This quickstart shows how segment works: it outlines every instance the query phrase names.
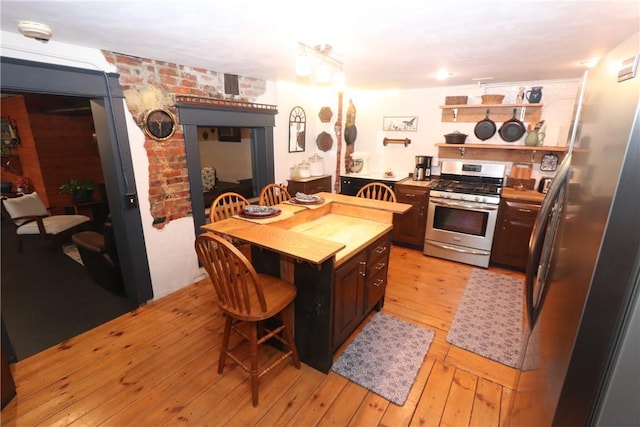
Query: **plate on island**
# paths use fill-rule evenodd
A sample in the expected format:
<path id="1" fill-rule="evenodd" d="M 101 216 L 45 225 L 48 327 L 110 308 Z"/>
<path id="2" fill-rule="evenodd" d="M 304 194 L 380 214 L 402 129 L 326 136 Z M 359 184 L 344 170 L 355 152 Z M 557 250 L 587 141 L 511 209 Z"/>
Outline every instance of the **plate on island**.
<path id="1" fill-rule="evenodd" d="M 281 214 L 281 210 L 278 208 L 266 206 L 249 205 L 244 207 L 240 212 L 240 216 L 248 218 L 267 218 L 274 217 Z"/>
<path id="2" fill-rule="evenodd" d="M 318 196 L 314 195 L 308 195 L 301 193 L 296 193 L 296 195 L 290 199 L 290 202 L 297 204 L 308 204 L 306 205 L 320 204 L 324 202 L 324 199 Z"/>

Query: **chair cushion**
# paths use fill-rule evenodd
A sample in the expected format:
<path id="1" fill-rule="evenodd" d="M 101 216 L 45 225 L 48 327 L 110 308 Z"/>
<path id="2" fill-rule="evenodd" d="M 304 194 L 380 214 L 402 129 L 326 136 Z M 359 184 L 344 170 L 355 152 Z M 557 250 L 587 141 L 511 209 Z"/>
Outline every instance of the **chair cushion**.
<path id="1" fill-rule="evenodd" d="M 27 216 L 47 216 L 48 212 L 46 207 L 38 196 L 37 192 L 32 192 L 34 193 L 27 194 L 21 197 L 11 198 L 2 201 L 7 212 L 10 216 L 12 218 Z M 28 220 L 14 221 L 18 227 L 23 224 Z"/>
<path id="2" fill-rule="evenodd" d="M 203 191 L 210 191 L 214 189 L 216 185 L 216 169 L 212 167 L 204 167 L 201 172 L 202 183 L 203 187 Z"/>
<path id="3" fill-rule="evenodd" d="M 70 229 L 71 228 L 89 221 L 89 217 L 82 215 L 55 215 L 43 218 L 43 222 L 47 234 L 55 235 Z M 36 221 L 32 221 L 17 228 L 17 235 L 22 235 L 39 234 L 38 225 Z"/>

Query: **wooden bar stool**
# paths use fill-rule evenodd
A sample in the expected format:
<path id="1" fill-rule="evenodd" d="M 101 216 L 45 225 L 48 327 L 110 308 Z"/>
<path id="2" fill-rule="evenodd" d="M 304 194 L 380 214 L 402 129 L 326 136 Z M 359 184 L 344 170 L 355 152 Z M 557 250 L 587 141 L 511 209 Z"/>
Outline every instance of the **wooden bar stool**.
<path id="1" fill-rule="evenodd" d="M 360 197 L 384 201 L 397 202 L 396 196 L 393 190 L 387 185 L 383 183 L 378 182 L 374 182 L 365 185 L 357 192 L 356 197 Z"/>
<path id="2" fill-rule="evenodd" d="M 301 368 L 293 333 L 294 314 L 293 305 L 296 295 L 295 286 L 277 277 L 258 273 L 244 255 L 234 246 L 223 238 L 212 233 L 204 233 L 196 239 L 195 246 L 198 257 L 210 277 L 218 298 L 217 302 L 225 316 L 225 328 L 217 372 L 222 373 L 227 355 L 251 375 L 252 403 L 254 407 L 258 405 L 259 380 L 265 374 L 280 363 L 291 357 L 295 368 Z M 284 345 L 285 350 L 282 356 L 260 372 L 258 352 L 258 346 L 271 339 L 276 339 Z M 232 330 L 238 333 L 249 343 L 250 365 L 248 366 L 237 357 L 229 347 L 229 339 Z M 271 318 L 279 319 L 279 324 L 271 329 L 262 323 Z M 248 332 L 241 329 L 243 322 L 248 328 Z"/>
<path id="3" fill-rule="evenodd" d="M 272 183 L 265 186 L 261 191 L 259 197 L 259 205 L 264 206 L 271 206 L 288 201 L 291 197 L 287 190 L 285 186 L 278 184 Z"/>

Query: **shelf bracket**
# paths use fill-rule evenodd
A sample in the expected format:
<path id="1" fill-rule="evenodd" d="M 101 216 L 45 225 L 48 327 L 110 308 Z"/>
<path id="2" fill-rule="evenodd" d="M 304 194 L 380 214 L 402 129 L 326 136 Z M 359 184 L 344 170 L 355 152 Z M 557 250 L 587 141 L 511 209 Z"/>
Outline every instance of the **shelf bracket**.
<path id="1" fill-rule="evenodd" d="M 389 144 L 403 144 L 406 148 L 410 143 L 411 145 L 411 139 L 407 138 L 403 139 L 394 139 L 386 138 L 386 136 L 383 140 L 383 145 L 386 146 Z"/>
<path id="2" fill-rule="evenodd" d="M 535 163 L 536 151 L 537 150 L 533 150 L 531 153 L 531 163 Z"/>
<path id="3" fill-rule="evenodd" d="M 524 122 L 526 113 L 526 107 L 524 106 L 521 107 L 520 117 L 520 121 L 523 122 Z"/>
<path id="4" fill-rule="evenodd" d="M 458 113 L 458 108 L 453 108 L 452 111 L 453 117 L 453 121 L 455 122 L 457 121 Z"/>
<path id="5" fill-rule="evenodd" d="M 460 147 L 459 150 L 461 159 L 462 158 L 463 158 L 465 153 L 465 149 L 464 147 Z"/>

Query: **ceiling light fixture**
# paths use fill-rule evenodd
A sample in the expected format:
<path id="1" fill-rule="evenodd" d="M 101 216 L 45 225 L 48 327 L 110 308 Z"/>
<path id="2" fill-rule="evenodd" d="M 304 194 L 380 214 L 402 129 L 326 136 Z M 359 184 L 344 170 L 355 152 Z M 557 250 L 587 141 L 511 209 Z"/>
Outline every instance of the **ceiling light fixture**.
<path id="1" fill-rule="evenodd" d="M 39 41 L 46 43 L 51 39 L 52 35 L 52 31 L 49 25 L 37 22 L 31 21 L 19 21 L 17 25 L 18 29 L 25 37 L 32 38 Z"/>
<path id="2" fill-rule="evenodd" d="M 445 80 L 451 76 L 452 76 L 452 73 L 450 72 L 445 68 L 442 68 L 438 70 L 435 75 L 435 78 L 439 80 Z"/>
<path id="3" fill-rule="evenodd" d="M 598 57 L 594 57 L 581 62 L 579 64 L 587 68 L 592 68 L 596 66 L 599 61 L 600 58 Z"/>
<path id="4" fill-rule="evenodd" d="M 315 59 L 315 78 L 318 83 L 325 84 L 330 82 L 332 78 L 332 69 L 334 86 L 340 89 L 344 88 L 345 80 L 345 76 L 342 69 L 343 63 L 331 56 L 333 48 L 327 44 L 317 45 L 313 47 L 300 42 L 299 43 L 300 52 L 296 64 L 296 74 L 301 77 L 306 78 L 312 74 L 313 64 L 312 58 Z"/>

